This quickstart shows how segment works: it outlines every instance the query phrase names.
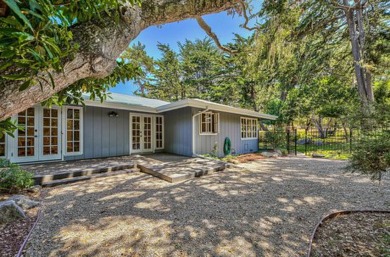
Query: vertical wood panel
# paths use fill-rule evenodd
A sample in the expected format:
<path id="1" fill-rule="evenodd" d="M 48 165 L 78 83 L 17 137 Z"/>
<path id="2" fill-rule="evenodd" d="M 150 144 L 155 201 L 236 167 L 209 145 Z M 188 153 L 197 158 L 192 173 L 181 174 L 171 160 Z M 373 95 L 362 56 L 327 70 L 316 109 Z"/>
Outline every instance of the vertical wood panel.
<path id="1" fill-rule="evenodd" d="M 91 139 L 95 142 L 84 142 L 84 145 L 86 145 L 89 147 L 93 147 L 93 158 L 103 157 L 102 150 L 102 108 L 99 108 L 93 107 L 94 111 L 93 112 L 93 124 L 91 125 L 93 128 L 93 139 Z"/>
<path id="2" fill-rule="evenodd" d="M 84 118 L 83 125 L 84 123 L 84 130 L 83 134 L 84 142 L 92 142 L 92 147 L 89 145 L 83 144 L 84 158 L 92 158 L 93 156 L 93 151 L 94 147 L 93 142 L 94 144 L 93 135 L 93 109 L 90 107 L 84 107 L 85 111 L 83 116 Z"/>

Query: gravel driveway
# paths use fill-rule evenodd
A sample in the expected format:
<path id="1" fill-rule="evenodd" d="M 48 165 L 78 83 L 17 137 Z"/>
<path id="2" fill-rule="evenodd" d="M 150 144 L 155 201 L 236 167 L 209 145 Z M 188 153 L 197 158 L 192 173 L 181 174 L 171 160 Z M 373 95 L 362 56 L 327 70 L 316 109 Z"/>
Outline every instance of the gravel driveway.
<path id="1" fill-rule="evenodd" d="M 130 174 L 114 176 L 47 189 L 44 201 L 44 216 L 38 225 L 28 245 L 26 256 L 303 256 L 306 252 L 310 235 L 315 225 L 323 215 L 333 210 L 348 209 L 390 209 L 390 179 L 386 177 L 380 187 L 363 176 L 355 174 L 344 174 L 342 168 L 346 162 L 301 158 L 279 158 L 262 160 L 240 165 L 240 168 L 234 168 L 177 184 L 171 184 L 138 172 Z"/>

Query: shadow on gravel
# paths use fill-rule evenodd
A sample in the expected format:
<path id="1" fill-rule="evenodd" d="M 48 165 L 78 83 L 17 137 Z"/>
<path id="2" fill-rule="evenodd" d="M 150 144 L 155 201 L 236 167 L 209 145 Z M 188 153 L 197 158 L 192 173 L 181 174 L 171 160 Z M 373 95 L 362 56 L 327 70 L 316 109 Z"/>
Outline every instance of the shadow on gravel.
<path id="1" fill-rule="evenodd" d="M 384 181 L 381 189 L 363 176 L 342 173 L 343 162 L 298 158 L 265 159 L 264 160 L 243 164 L 241 168 L 232 168 L 228 170 L 181 183 L 171 184 L 140 173 L 115 176 L 49 189 L 45 198 L 44 217 L 35 231 L 29 243 L 26 256 L 302 256 L 306 253 L 310 235 L 316 223 L 325 214 L 335 209 L 388 208 L 390 203 L 389 180 Z"/>

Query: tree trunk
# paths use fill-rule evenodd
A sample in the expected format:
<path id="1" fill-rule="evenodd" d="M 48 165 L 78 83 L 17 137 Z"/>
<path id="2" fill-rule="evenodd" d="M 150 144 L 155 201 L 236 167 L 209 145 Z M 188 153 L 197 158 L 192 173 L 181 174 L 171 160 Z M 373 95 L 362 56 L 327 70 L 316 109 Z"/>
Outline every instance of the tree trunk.
<path id="1" fill-rule="evenodd" d="M 354 63 L 354 67 L 357 85 L 359 94 L 362 104 L 362 109 L 364 114 L 369 114 L 370 107 L 374 100 L 374 96 L 372 88 L 371 77 L 370 72 L 363 66 L 364 58 L 363 50 L 364 51 L 365 36 L 363 20 L 363 7 L 360 0 L 355 0 L 355 4 L 354 8 L 345 8 L 343 13 L 345 13 L 349 31 L 349 35 L 351 43 Z M 349 0 L 343 0 L 344 6 L 349 6 Z"/>
<path id="2" fill-rule="evenodd" d="M 223 11 L 234 6 L 240 0 L 220 0 L 216 1 L 208 0 L 149 0 L 143 2 L 142 7 L 132 6 L 125 4 L 120 8 L 121 20 L 117 23 L 109 16 L 97 21 L 92 21 L 78 24 L 71 29 L 74 35 L 75 43 L 80 45 L 80 49 L 73 59 L 69 60 L 64 63 L 62 72 L 52 72 L 55 84 L 54 89 L 51 84 L 44 83 L 42 88 L 37 84 L 31 86 L 23 91 L 19 91 L 19 85 L 13 81 L 6 81 L 7 84 L 0 87 L 0 121 L 5 119 L 22 111 L 49 98 L 56 93 L 64 89 L 79 80 L 84 78 L 93 77 L 97 78 L 107 76 L 112 72 L 116 65 L 116 59 L 128 46 L 131 41 L 144 29 L 150 26 L 163 24 L 178 21 L 211 13 Z M 43 73 L 39 75 L 46 77 Z"/>

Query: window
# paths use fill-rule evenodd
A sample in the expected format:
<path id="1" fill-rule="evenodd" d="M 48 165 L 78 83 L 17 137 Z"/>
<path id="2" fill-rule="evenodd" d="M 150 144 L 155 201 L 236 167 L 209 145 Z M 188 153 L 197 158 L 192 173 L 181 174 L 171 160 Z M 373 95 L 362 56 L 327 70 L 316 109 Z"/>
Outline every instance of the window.
<path id="1" fill-rule="evenodd" d="M 257 131 L 257 119 L 249 118 L 245 118 L 241 117 L 241 138 L 244 139 L 254 139 L 258 138 Z"/>
<path id="2" fill-rule="evenodd" d="M 156 149 L 163 149 L 164 147 L 163 132 L 164 134 L 163 127 L 163 116 L 156 116 L 155 119 L 155 135 Z"/>
<path id="3" fill-rule="evenodd" d="M 65 107 L 66 119 L 66 132 L 65 136 L 66 146 L 66 153 L 69 154 L 82 154 L 82 108 L 78 107 L 67 107 L 66 109 Z"/>
<path id="4" fill-rule="evenodd" d="M 5 135 L 3 135 L 0 139 L 0 157 L 4 157 L 5 155 Z"/>
<path id="5" fill-rule="evenodd" d="M 217 113 L 205 112 L 200 115 L 200 134 L 206 134 L 204 135 L 211 134 L 217 134 L 219 131 L 219 114 Z"/>

